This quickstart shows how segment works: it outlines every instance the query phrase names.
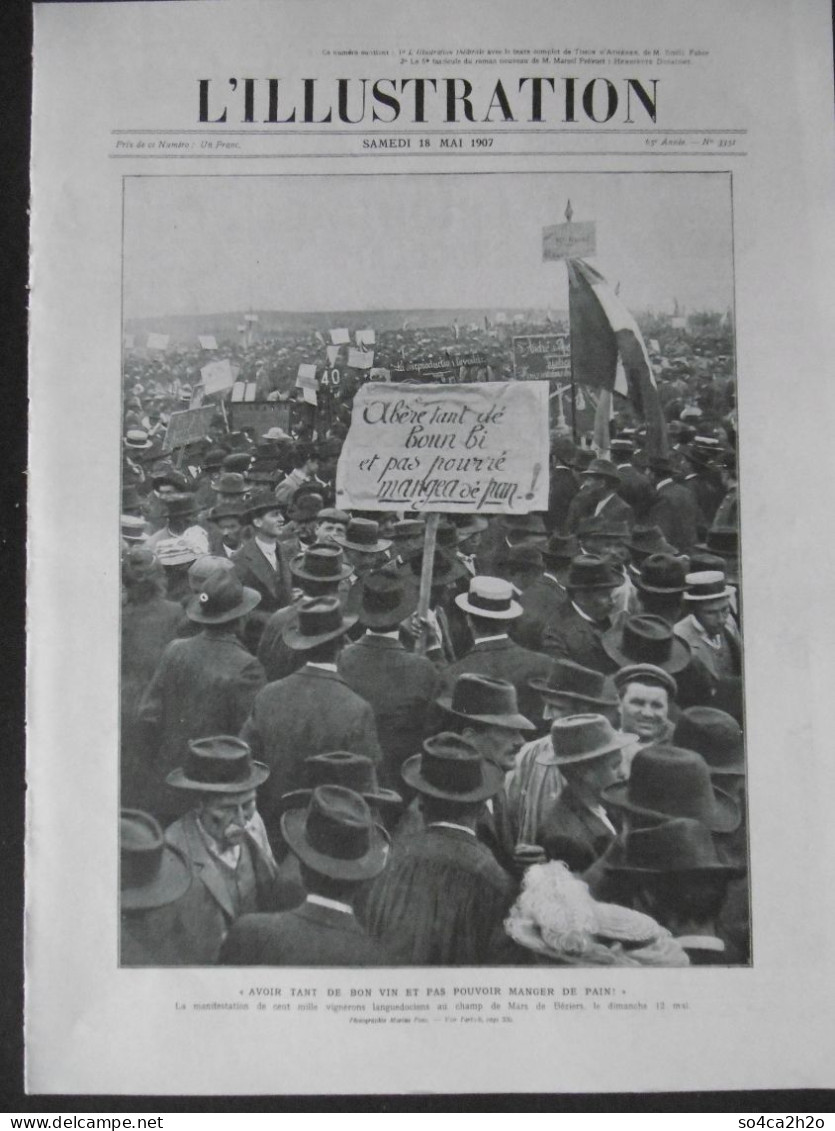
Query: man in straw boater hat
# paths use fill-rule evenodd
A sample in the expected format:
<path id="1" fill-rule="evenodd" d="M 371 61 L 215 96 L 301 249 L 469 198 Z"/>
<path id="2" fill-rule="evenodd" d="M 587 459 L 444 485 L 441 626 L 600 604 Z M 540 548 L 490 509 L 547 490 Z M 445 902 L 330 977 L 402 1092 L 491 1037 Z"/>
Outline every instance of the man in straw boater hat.
<path id="1" fill-rule="evenodd" d="M 425 827 L 419 832 L 396 843 L 388 866 L 371 889 L 366 910 L 367 927 L 405 965 L 481 965 L 487 960 L 492 936 L 503 920 L 515 893 L 512 879 L 502 870 L 489 848 L 476 837 L 476 825 L 486 800 L 502 789 L 503 771 L 481 757 L 473 743 L 457 734 L 443 732 L 425 741 L 422 752 L 408 759 L 401 768 L 404 781 L 419 796 Z"/>
<path id="2" fill-rule="evenodd" d="M 441 678 L 432 662 L 424 656 L 408 652 L 400 640 L 400 623 L 412 614 L 417 604 L 417 593 L 405 585 L 394 562 L 364 578 L 359 620 L 366 633 L 356 642 L 348 645 L 340 655 L 338 665 L 339 674 L 353 690 L 371 705 L 374 712 L 379 740 L 384 756 L 379 771 L 384 782 L 392 787 L 400 783 L 400 767 L 404 759 L 420 748 L 429 706 L 438 694 Z"/>
<path id="3" fill-rule="evenodd" d="M 737 630 L 730 614 L 732 590 L 727 584 L 724 573 L 716 570 L 686 575 L 687 588 L 684 597 L 684 605 L 689 614 L 675 625 L 676 635 L 686 642 L 695 656 L 701 661 L 715 681 L 738 677 L 741 672 L 741 646 Z"/>
<path id="4" fill-rule="evenodd" d="M 338 749 L 366 755 L 379 765 L 382 759 L 373 712 L 369 704 L 352 690 L 337 671 L 337 659 L 345 641 L 345 635 L 357 618 L 344 615 L 339 600 L 334 596 L 304 598 L 299 608 L 296 621 L 285 626 L 281 637 L 289 649 L 304 653 L 304 665 L 283 679 L 268 684 L 256 697 L 241 733 L 256 755 L 264 760 L 272 771 L 269 793 L 264 802 L 264 812 L 271 830 L 282 794 L 303 786 L 305 758 Z"/>
<path id="5" fill-rule="evenodd" d="M 509 810 L 517 841 L 530 844 L 538 842 L 539 832 L 558 799 L 565 784 L 554 749 L 551 726 L 555 720 L 580 713 L 593 711 L 614 720 L 619 701 L 602 674 L 567 661 L 556 660 L 553 664 L 548 677 L 531 679 L 531 688 L 539 694 L 542 704 L 541 716 L 549 725 L 548 733 L 527 743 L 518 751 L 514 768 L 507 775 L 505 785 Z"/>
<path id="6" fill-rule="evenodd" d="M 307 896 L 301 906 L 275 914 L 246 915 L 233 925 L 222 950 L 221 963 L 232 966 L 270 965 L 303 967 L 368 966 L 392 965 L 392 961 L 385 948 L 367 934 L 354 913 L 354 904 L 364 887 L 385 869 L 389 853 L 389 839 L 383 828 L 374 822 L 369 805 L 361 795 L 342 786 L 325 784 L 314 788 L 306 805 L 287 809 L 281 816 L 281 831 L 285 842 L 298 861 Z"/>
<path id="7" fill-rule="evenodd" d="M 178 908 L 192 881 L 188 865 L 179 851 L 165 844 L 160 826 L 151 815 L 135 809 L 122 809 L 120 817 L 120 965 L 125 966 L 159 966 L 178 965 L 188 960 L 183 946 L 182 927 L 178 920 Z"/>
<path id="8" fill-rule="evenodd" d="M 602 637 L 611 627 L 615 591 L 622 585 L 623 579 L 607 558 L 581 554 L 574 558 L 569 568 L 565 583 L 570 598 L 543 633 L 543 651 L 552 658 L 566 660 L 587 668 L 607 674 L 612 673 L 618 666 L 603 648 Z"/>
<path id="9" fill-rule="evenodd" d="M 600 858 L 618 834 L 603 800 L 606 788 L 623 779 L 622 751 L 632 738 L 617 731 L 605 716 L 598 714 L 580 714 L 554 720 L 551 733 L 556 763 L 566 782 L 556 803 L 539 831 L 539 839 L 549 859 L 563 860 L 572 872 L 582 872 Z"/>
<path id="10" fill-rule="evenodd" d="M 257 790 L 269 778 L 269 768 L 254 760 L 247 744 L 234 736 L 216 735 L 189 741 L 184 765 L 168 774 L 167 783 L 176 792 L 189 794 L 190 809 L 166 829 L 165 841 L 183 855 L 194 879 L 180 912 L 189 964 L 212 964 L 218 960 L 221 942 L 228 928 L 240 915 L 258 910 L 273 910 L 278 903 L 277 867 L 257 805 Z"/>
<path id="11" fill-rule="evenodd" d="M 651 827 L 631 830 L 625 835 L 623 859 L 606 867 L 610 880 L 616 886 L 621 901 L 651 916 L 672 933 L 687 954 L 692 965 L 736 965 L 743 957 L 720 936 L 718 924 L 730 883 L 744 876 L 746 870 L 743 865 L 722 863 L 710 832 L 702 822 L 693 818 L 676 818 Z"/>
<path id="12" fill-rule="evenodd" d="M 343 587 L 354 571 L 345 562 L 342 550 L 335 542 L 315 544 L 304 549 L 290 561 L 289 566 L 294 585 L 294 599 L 292 603 L 274 612 L 266 623 L 258 648 L 258 657 L 264 666 L 268 681 L 273 681 L 287 677 L 305 662 L 303 651 L 289 647 L 282 638 L 284 628 L 297 622 L 299 606 L 306 598 L 324 596 L 340 596 Z"/>
<path id="13" fill-rule="evenodd" d="M 551 664 L 545 655 L 530 650 L 512 640 L 508 632 L 510 623 L 522 615 L 522 607 L 515 598 L 512 583 L 496 577 L 476 576 L 470 580 L 468 591 L 455 597 L 455 605 L 466 614 L 474 642 L 470 651 L 450 665 L 443 673 L 446 687 L 451 692 L 456 680 L 463 674 L 476 674 L 508 681 L 515 686 L 521 714 L 528 718 L 537 714 L 538 698 L 528 685 L 531 679 L 547 675 Z"/>
<path id="14" fill-rule="evenodd" d="M 222 733 L 237 733 L 247 717 L 256 694 L 266 683 L 262 666 L 245 648 L 240 637 L 246 617 L 259 604 L 259 593 L 242 586 L 233 571 L 215 570 L 206 578 L 202 590 L 191 598 L 186 610 L 187 617 L 202 629 L 195 637 L 174 640 L 166 648 L 139 706 L 139 717 L 146 729 L 146 756 L 161 781 L 165 774 L 177 766 L 188 743 L 191 739 Z M 152 810 L 159 819 L 172 814 L 171 799 L 161 786 Z"/>

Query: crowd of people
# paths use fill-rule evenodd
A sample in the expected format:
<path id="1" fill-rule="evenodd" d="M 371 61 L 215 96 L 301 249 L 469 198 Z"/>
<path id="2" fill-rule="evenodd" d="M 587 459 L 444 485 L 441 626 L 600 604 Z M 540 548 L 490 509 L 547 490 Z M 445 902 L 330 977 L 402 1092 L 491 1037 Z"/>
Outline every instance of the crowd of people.
<path id="1" fill-rule="evenodd" d="M 426 517 L 392 512 L 341 511 L 334 506 L 335 469 L 351 417 L 347 395 L 325 422 L 302 413 L 290 431 L 235 432 L 220 410 L 206 438 L 167 455 L 162 451 L 167 418 L 191 396 L 176 362 L 133 357 L 126 366 L 122 488 L 121 849 L 121 960 L 124 965 L 452 966 L 745 964 L 750 961 L 742 678 L 742 631 L 733 386 L 718 362 L 715 376 L 666 343 L 666 364 L 657 366 L 670 439 L 669 456 L 648 456 L 640 423 L 618 415 L 604 451 L 554 428 L 548 509 L 538 514 L 440 516 L 427 610 L 418 612 Z"/>

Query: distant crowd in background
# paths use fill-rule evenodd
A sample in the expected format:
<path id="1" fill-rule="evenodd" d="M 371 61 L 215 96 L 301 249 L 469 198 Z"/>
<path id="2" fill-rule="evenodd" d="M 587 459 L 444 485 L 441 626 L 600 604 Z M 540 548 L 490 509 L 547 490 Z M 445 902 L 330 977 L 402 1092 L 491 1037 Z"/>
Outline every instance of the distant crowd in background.
<path id="1" fill-rule="evenodd" d="M 189 406 L 199 375 L 198 351 L 128 352 L 125 363 L 122 488 L 121 845 L 121 957 L 128 965 L 633 965 L 744 964 L 750 961 L 735 396 L 729 327 L 708 318 L 697 334 L 661 321 L 645 328 L 670 438 L 669 456 L 648 456 L 642 424 L 618 404 L 607 449 L 593 448 L 589 420 L 572 437 L 563 406 L 553 419 L 548 510 L 517 516 L 442 515 L 438 529 L 428 610 L 417 614 L 426 519 L 410 513 L 343 511 L 335 506 L 334 479 L 361 373 L 348 374 L 318 407 L 296 402 L 295 373 L 323 335 L 307 330 L 224 349 L 264 400 L 293 402 L 286 429 L 232 430 L 228 404 L 218 401 L 208 437 L 165 453 L 169 416 Z M 478 380 L 512 378 L 512 333 L 548 333 L 548 326 L 495 327 L 395 328 L 377 333 L 375 365 L 400 364 L 458 349 L 486 355 Z"/>

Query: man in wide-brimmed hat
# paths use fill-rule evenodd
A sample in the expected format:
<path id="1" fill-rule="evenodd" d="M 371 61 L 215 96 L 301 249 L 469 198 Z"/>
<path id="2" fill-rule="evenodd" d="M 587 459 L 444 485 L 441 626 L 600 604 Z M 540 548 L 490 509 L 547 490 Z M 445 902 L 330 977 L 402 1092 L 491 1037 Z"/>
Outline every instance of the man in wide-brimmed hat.
<path id="1" fill-rule="evenodd" d="M 418 595 L 411 587 L 407 588 L 394 563 L 390 563 L 382 569 L 367 575 L 362 583 L 362 601 L 359 612 L 359 622 L 365 629 L 364 635 L 346 647 L 339 657 L 338 672 L 351 688 L 371 705 L 374 712 L 379 740 L 385 758 L 379 770 L 386 785 L 394 786 L 400 782 L 400 767 L 404 759 L 419 749 L 424 733 L 427 712 L 441 685 L 441 678 L 433 663 L 424 656 L 408 652 L 400 640 L 400 624 L 414 612 Z"/>
<path id="2" fill-rule="evenodd" d="M 676 635 L 684 641 L 709 672 L 715 681 L 738 677 L 741 670 L 741 650 L 738 632 L 730 614 L 732 589 L 727 585 L 725 575 L 717 570 L 686 574 L 686 589 L 683 600 L 684 607 L 688 614 L 674 626 Z"/>
<path id="3" fill-rule="evenodd" d="M 531 688 L 540 695 L 542 703 L 542 717 L 549 725 L 549 733 L 524 744 L 517 754 L 514 768 L 507 775 L 505 785 L 510 815 L 517 841 L 529 844 L 537 843 L 539 831 L 556 803 L 565 784 L 554 750 L 551 727 L 555 720 L 586 712 L 601 713 L 613 721 L 618 707 L 618 699 L 602 674 L 580 666 L 569 661 L 555 660 L 547 678 L 531 679 Z"/>
<path id="4" fill-rule="evenodd" d="M 675 677 L 678 691 L 677 702 L 680 707 L 708 703 L 713 693 L 714 681 L 701 661 L 691 653 L 689 645 L 676 633 L 668 622 L 659 616 L 640 613 L 622 620 L 605 634 L 602 640 L 603 648 L 619 669 L 634 664 L 652 664 Z"/>
<path id="5" fill-rule="evenodd" d="M 184 964 L 189 960 L 183 941 L 182 927 L 178 920 L 179 907 L 192 882 L 189 867 L 179 850 L 165 844 L 160 826 L 150 814 L 134 809 L 122 809 L 120 816 L 120 905 L 121 917 L 119 937 L 121 966 L 164 966 Z"/>
<path id="6" fill-rule="evenodd" d="M 290 560 L 289 565 L 294 587 L 294 600 L 271 615 L 265 626 L 258 645 L 258 657 L 264 666 L 268 681 L 283 679 L 305 663 L 304 652 L 290 647 L 283 640 L 284 628 L 297 622 L 299 606 L 305 598 L 324 596 L 343 597 L 343 589 L 354 572 L 345 562 L 341 547 L 333 542 L 315 544 L 305 548 Z"/>
<path id="7" fill-rule="evenodd" d="M 607 558 L 591 555 L 578 555 L 571 563 L 565 583 L 570 598 L 543 632 L 543 651 L 553 658 L 567 660 L 587 668 L 607 674 L 616 670 L 617 666 L 602 646 L 602 637 L 611 627 L 615 591 L 622 585 L 623 578 Z"/>
<path id="8" fill-rule="evenodd" d="M 384 829 L 375 823 L 367 802 L 359 793 L 338 785 L 325 784 L 314 788 L 307 804 L 290 808 L 281 815 L 282 837 L 298 861 L 307 895 L 299 907 L 276 914 L 246 915 L 234 924 L 224 945 L 221 960 L 224 965 L 251 966 L 255 965 L 325 967 L 347 966 L 356 967 L 390 965 L 392 960 L 383 946 L 368 935 L 354 914 L 354 903 L 364 886 L 385 870 L 389 854 L 389 841 Z"/>
<path id="9" fill-rule="evenodd" d="M 182 854 L 194 879 L 179 914 L 185 933 L 184 948 L 192 965 L 216 963 L 223 938 L 230 925 L 242 914 L 275 908 L 278 900 L 277 867 L 257 805 L 257 790 L 270 776 L 267 767 L 253 759 L 248 744 L 231 735 L 214 735 L 188 742 L 185 763 L 167 775 L 167 785 L 181 796 L 187 795 L 190 808 L 165 831 L 166 842 Z"/>
<path id="10" fill-rule="evenodd" d="M 369 704 L 352 690 L 338 673 L 337 662 L 347 631 L 355 622 L 355 618 L 344 614 L 338 598 L 333 595 L 304 598 L 299 607 L 296 620 L 282 628 L 282 639 L 290 649 L 303 653 L 304 665 L 287 677 L 271 683 L 256 697 L 241 733 L 256 755 L 264 760 L 273 772 L 264 806 L 265 816 L 271 828 L 282 794 L 303 786 L 304 760 L 312 755 L 340 749 L 366 755 L 379 765 L 382 759 L 373 712 Z"/>
<path id="11" fill-rule="evenodd" d="M 464 673 L 457 679 L 451 693 L 440 697 L 437 704 L 443 715 L 443 725 L 446 730 L 457 732 L 472 743 L 480 755 L 507 775 L 515 768 L 517 754 L 525 739 L 535 731 L 534 724 L 520 712 L 514 685 L 508 681 L 472 673 Z M 517 838 L 510 814 L 507 796 L 503 787 L 486 804 L 477 826 L 477 834 L 490 847 L 501 866 L 511 874 L 519 874 L 530 861 L 528 855 L 516 860 Z"/>
<path id="12" fill-rule="evenodd" d="M 202 590 L 191 598 L 185 613 L 201 630 L 196 636 L 172 641 L 166 648 L 140 704 L 139 717 L 146 729 L 146 754 L 160 776 L 160 791 L 152 811 L 160 818 L 172 815 L 172 797 L 162 790 L 161 778 L 178 764 L 188 742 L 195 738 L 222 733 L 237 733 L 247 717 L 256 694 L 266 683 L 262 666 L 245 648 L 241 639 L 245 618 L 259 604 L 259 593 L 242 586 L 234 572 L 217 569 L 206 578 Z"/>
<path id="13" fill-rule="evenodd" d="M 620 895 L 635 908 L 651 915 L 671 932 L 686 952 L 692 965 L 736 965 L 744 957 L 726 945 L 717 928 L 730 883 L 746 874 L 744 866 L 723 863 L 718 856 L 711 834 L 701 821 L 691 818 L 676 818 L 652 827 L 630 830 L 625 837 L 623 858 L 607 868 L 610 877 L 620 889 Z"/>
<path id="14" fill-rule="evenodd" d="M 612 460 L 596 458 L 580 473 L 580 490 L 573 500 L 566 521 L 566 528 L 570 531 L 576 532 L 583 519 L 593 517 L 600 517 L 608 521 L 625 522 L 630 529 L 634 525 L 635 516 L 631 507 L 618 493 L 621 483 L 621 475 Z"/>
<path id="15" fill-rule="evenodd" d="M 209 510 L 206 516 L 210 524 L 209 540 L 212 553 L 224 556 L 231 559 L 233 555 L 242 545 L 246 529 L 246 515 L 245 506 L 241 501 L 218 503 Z"/>
<path id="16" fill-rule="evenodd" d="M 471 673 L 509 681 L 515 687 L 522 715 L 528 717 L 538 709 L 538 699 L 529 686 L 530 679 L 546 675 L 550 667 L 548 658 L 517 643 L 509 635 L 510 624 L 522 615 L 522 607 L 516 598 L 513 583 L 496 577 L 476 576 L 470 580 L 468 591 L 455 597 L 455 606 L 466 614 L 474 642 L 471 649 L 443 672 L 448 692 L 462 674 Z"/>
<path id="17" fill-rule="evenodd" d="M 502 784 L 502 770 L 480 756 L 474 744 L 460 735 L 443 732 L 425 741 L 422 752 L 408 759 L 402 766 L 403 780 L 420 798 L 424 827 L 414 835 L 396 841 L 389 864 L 371 889 L 365 914 L 370 929 L 405 965 L 481 965 L 487 960 L 492 936 L 501 923 L 514 895 L 514 886 L 489 849 L 476 835 L 476 826 L 486 801 L 497 794 Z"/>
<path id="18" fill-rule="evenodd" d="M 555 720 L 551 728 L 552 743 L 557 766 L 566 783 L 557 801 L 538 832 L 538 843 L 542 844 L 549 859 L 563 860 L 572 872 L 582 872 L 603 855 L 617 834 L 617 829 L 606 809 L 603 798 L 605 789 L 623 779 L 622 751 L 632 738 L 617 731 L 605 716 L 597 714 L 579 714 Z"/>

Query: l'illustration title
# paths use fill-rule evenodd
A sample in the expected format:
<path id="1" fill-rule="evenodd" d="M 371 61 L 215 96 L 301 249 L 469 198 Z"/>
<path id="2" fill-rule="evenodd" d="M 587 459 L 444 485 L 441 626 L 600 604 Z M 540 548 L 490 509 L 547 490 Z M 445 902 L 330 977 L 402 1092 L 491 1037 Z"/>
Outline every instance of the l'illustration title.
<path id="1" fill-rule="evenodd" d="M 587 81 L 570 78 L 535 76 L 478 86 L 463 78 L 431 78 L 378 79 L 340 78 L 328 80 L 307 77 L 296 84 L 279 78 L 198 79 L 198 122 L 205 123 L 310 124 L 413 123 L 418 124 L 472 122 L 484 123 L 611 122 L 657 121 L 658 80 L 596 77 Z"/>

